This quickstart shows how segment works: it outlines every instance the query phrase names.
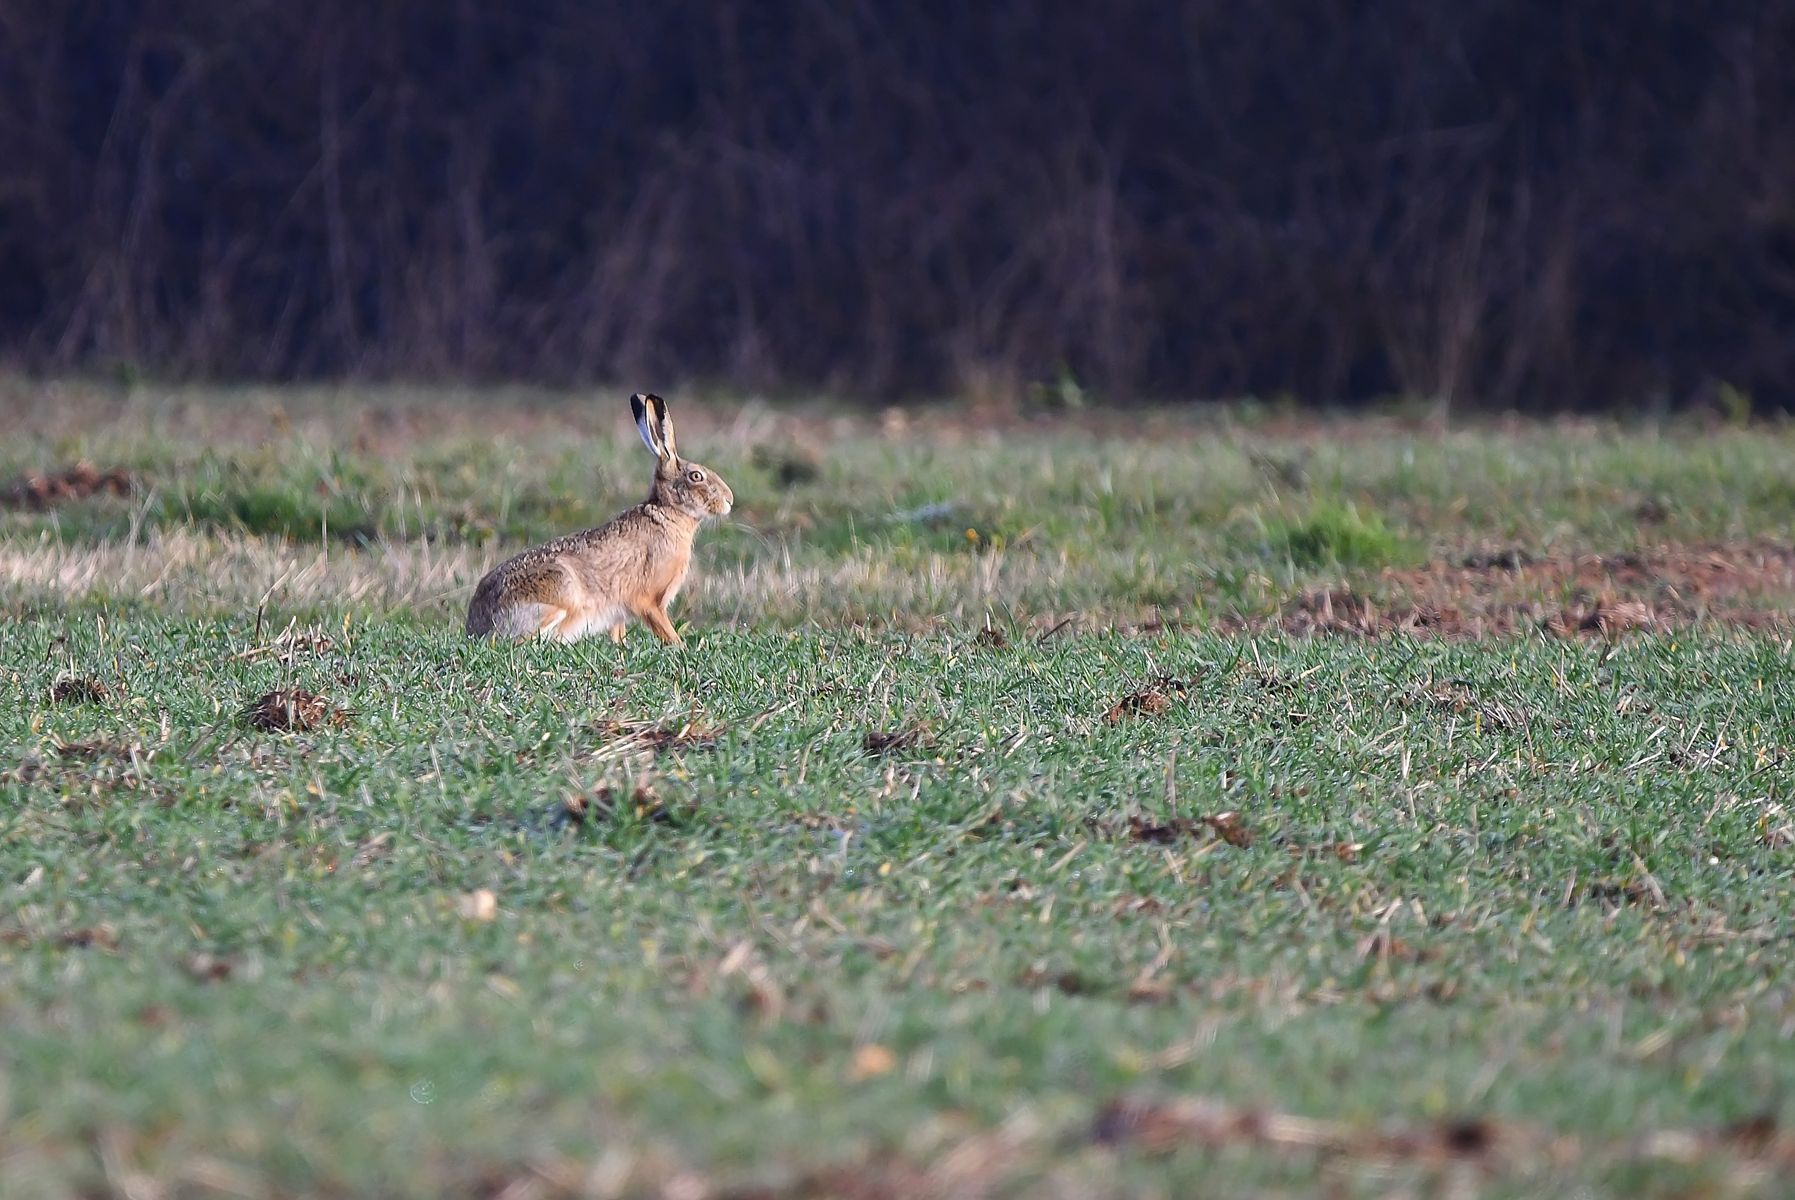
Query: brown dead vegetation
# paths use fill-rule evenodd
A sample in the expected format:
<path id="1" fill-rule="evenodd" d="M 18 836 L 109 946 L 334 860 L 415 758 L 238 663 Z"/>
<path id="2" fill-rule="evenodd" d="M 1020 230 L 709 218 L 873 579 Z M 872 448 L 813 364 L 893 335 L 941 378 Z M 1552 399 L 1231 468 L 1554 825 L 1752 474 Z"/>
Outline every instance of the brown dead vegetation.
<path id="1" fill-rule="evenodd" d="M 1181 702 L 1187 695 L 1190 684 L 1186 681 L 1163 676 L 1153 680 L 1145 687 L 1122 698 L 1105 713 L 1104 722 L 1113 726 L 1131 717 L 1156 717 L 1165 715 L 1172 710 L 1175 701 Z"/>
<path id="2" fill-rule="evenodd" d="M 252 728 L 269 732 L 307 732 L 328 725 L 340 728 L 346 726 L 351 715 L 347 710 L 336 707 L 323 697 L 302 689 L 279 689 L 266 693 L 243 710 L 243 718 Z"/>
<path id="3" fill-rule="evenodd" d="M 0 944 L 24 949 L 40 942 L 63 949 L 86 949 L 93 948 L 109 952 L 116 950 L 119 944 L 118 932 L 115 927 L 106 922 L 95 925 L 74 927 L 37 935 L 22 927 L 12 926 L 0 930 Z"/>
<path id="4" fill-rule="evenodd" d="M 1491 637 L 1540 629 L 1558 637 L 1617 637 L 1633 631 L 1662 632 L 1707 622 L 1755 629 L 1788 626 L 1795 611 L 1795 546 L 1754 542 L 1695 546 L 1665 546 L 1638 553 L 1538 556 L 1520 547 L 1480 548 L 1455 560 L 1413 569 L 1387 571 L 1362 584 L 1302 594 L 1269 621 L 1234 621 L 1236 628 L 1276 627 L 1292 635 Z"/>
<path id="5" fill-rule="evenodd" d="M 58 742 L 55 746 L 56 755 L 63 760 L 92 761 L 108 760 L 131 761 L 135 748 L 99 740 L 81 742 Z"/>
<path id="6" fill-rule="evenodd" d="M 687 814 L 670 805 L 649 785 L 639 784 L 627 790 L 604 783 L 589 792 L 572 793 L 564 798 L 556 814 L 556 823 L 564 827 L 608 822 L 623 814 L 635 820 L 661 824 L 670 824 Z"/>
<path id="7" fill-rule="evenodd" d="M 687 721 L 677 725 L 643 721 L 627 721 L 606 718 L 595 721 L 589 730 L 606 744 L 608 749 L 645 750 L 657 753 L 681 750 L 710 750 L 717 746 L 723 732 L 719 729 Z"/>
<path id="8" fill-rule="evenodd" d="M 1009 648 L 1009 640 L 1003 631 L 987 624 L 977 634 L 974 639 L 974 644 L 980 647 L 999 650 Z"/>
<path id="9" fill-rule="evenodd" d="M 893 730 L 870 730 L 862 738 L 862 751 L 869 756 L 881 757 L 928 750 L 932 745 L 932 739 L 925 729 L 918 727 L 907 727 Z"/>
<path id="10" fill-rule="evenodd" d="M 43 511 L 65 503 L 89 498 L 96 495 L 129 496 L 133 491 L 134 479 L 130 472 L 122 468 L 101 469 L 83 460 L 61 470 L 24 476 L 0 487 L 0 506 Z"/>
<path id="11" fill-rule="evenodd" d="M 1773 1116 L 1759 1115 L 1716 1130 L 1651 1130 L 1626 1139 L 1596 1139 L 1472 1115 L 1419 1123 L 1365 1126 L 1343 1121 L 1310 1118 L 1203 1097 L 1150 1098 L 1125 1096 L 1103 1107 L 1092 1124 L 1091 1139 L 1099 1144 L 1161 1155 L 1193 1147 L 1245 1147 L 1360 1161 L 1440 1167 L 1460 1163 L 1501 1175 L 1576 1163 L 1693 1163 L 1714 1159 L 1771 1170 L 1795 1169 L 1795 1136 L 1780 1129 Z"/>
<path id="12" fill-rule="evenodd" d="M 1522 727 L 1527 723 L 1527 712 L 1520 705 L 1480 696 L 1472 685 L 1462 680 L 1453 680 L 1414 685 L 1405 695 L 1405 701 L 1442 715 L 1462 717 L 1474 721 L 1481 729 L 1510 730 Z"/>
<path id="13" fill-rule="evenodd" d="M 1767 1112 L 1716 1127 L 1648 1129 L 1620 1138 L 1593 1137 L 1475 1114 L 1376 1125 L 1311 1117 L 1203 1096 L 1122 1095 L 1069 1127 L 1024 1110 L 994 1129 L 975 1129 L 959 1116 L 924 1151 L 884 1148 L 803 1167 L 763 1166 L 746 1179 L 721 1177 L 684 1165 L 678 1152 L 648 1145 L 606 1161 L 621 1195 L 702 1197 L 708 1200 L 964 1200 L 1013 1195 L 1074 1196 L 1113 1193 L 1093 1186 L 1093 1170 L 1110 1158 L 1156 1157 L 1197 1151 L 1250 1152 L 1362 1168 L 1372 1173 L 1400 1168 L 1463 1182 L 1465 1194 L 1476 1194 L 1478 1180 L 1533 1181 L 1574 1169 L 1709 1165 L 1725 1171 L 1735 1185 L 1716 1194 L 1756 1194 L 1765 1180 L 1795 1168 L 1795 1137 Z M 592 1163 L 550 1153 L 523 1165 L 490 1167 L 470 1195 L 558 1198 L 591 1195 Z M 900 1065 L 883 1047 L 859 1048 L 845 1069 L 849 1078 L 876 1078 Z M 1031 986 L 1082 995 L 1083 981 L 1065 972 L 1043 971 Z M 712 974 L 752 972 L 759 960 L 736 949 Z M 1147 988 L 1132 1000 L 1151 1002 Z"/>
<path id="14" fill-rule="evenodd" d="M 1158 819 L 1132 813 L 1123 824 L 1097 818 L 1086 820 L 1086 826 L 1094 835 L 1106 839 L 1158 845 L 1170 845 L 1188 839 L 1214 838 L 1236 848 L 1250 848 L 1256 840 L 1254 833 L 1237 811 L 1226 811 L 1211 815 L 1190 817 L 1174 816 Z"/>
<path id="15" fill-rule="evenodd" d="M 72 676 L 64 676 L 53 683 L 49 693 L 53 704 L 98 704 L 107 700 L 111 692 L 107 685 L 96 679 Z"/>

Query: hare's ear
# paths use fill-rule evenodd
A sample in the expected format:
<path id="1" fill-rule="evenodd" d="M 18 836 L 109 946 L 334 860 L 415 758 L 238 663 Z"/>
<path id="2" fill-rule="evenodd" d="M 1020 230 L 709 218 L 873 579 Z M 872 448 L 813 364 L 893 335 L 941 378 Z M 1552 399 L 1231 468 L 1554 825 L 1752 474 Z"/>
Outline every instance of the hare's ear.
<path id="1" fill-rule="evenodd" d="M 642 440 L 649 450 L 659 458 L 670 457 L 660 440 L 660 415 L 664 410 L 664 404 L 659 397 L 651 394 L 637 393 L 631 396 L 630 402 L 633 416 Z"/>
<path id="2" fill-rule="evenodd" d="M 673 426 L 666 402 L 660 396 L 651 394 L 646 397 L 651 409 L 658 439 L 662 447 L 662 456 L 669 462 L 676 462 L 678 458 L 675 436 Z"/>

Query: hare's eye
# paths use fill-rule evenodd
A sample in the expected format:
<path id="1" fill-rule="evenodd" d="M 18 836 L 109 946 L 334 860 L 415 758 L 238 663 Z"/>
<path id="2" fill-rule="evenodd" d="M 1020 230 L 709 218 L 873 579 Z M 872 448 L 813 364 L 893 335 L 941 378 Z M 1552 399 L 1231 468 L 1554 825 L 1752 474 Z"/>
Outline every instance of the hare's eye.
<path id="1" fill-rule="evenodd" d="M 687 474 L 688 480 L 693 483 L 698 483 L 704 480 L 705 474 L 701 469 L 693 468 Z"/>

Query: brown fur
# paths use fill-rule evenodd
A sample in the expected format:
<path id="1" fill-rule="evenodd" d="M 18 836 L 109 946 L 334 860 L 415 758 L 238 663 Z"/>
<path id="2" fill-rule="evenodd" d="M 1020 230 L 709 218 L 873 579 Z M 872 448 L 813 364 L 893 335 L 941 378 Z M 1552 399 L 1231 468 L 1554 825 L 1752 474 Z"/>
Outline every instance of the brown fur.
<path id="1" fill-rule="evenodd" d="M 679 458 L 665 402 L 655 395 L 632 396 L 644 438 L 656 452 L 656 468 L 648 498 L 600 527 L 562 537 L 520 553 L 495 567 L 479 582 L 467 613 L 466 630 L 470 636 L 541 636 L 569 642 L 604 631 L 620 642 L 628 619 L 641 620 L 664 644 L 682 643 L 667 613 L 686 577 L 697 530 L 705 518 L 729 513 L 734 497 L 726 482 L 706 467 Z"/>

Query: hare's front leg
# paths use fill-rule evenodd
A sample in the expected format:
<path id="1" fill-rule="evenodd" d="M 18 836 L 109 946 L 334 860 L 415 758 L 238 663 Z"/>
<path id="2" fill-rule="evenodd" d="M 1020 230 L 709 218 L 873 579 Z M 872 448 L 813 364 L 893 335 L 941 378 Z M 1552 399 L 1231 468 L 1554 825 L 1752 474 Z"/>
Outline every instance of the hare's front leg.
<path id="1" fill-rule="evenodd" d="M 683 645 L 682 639 L 674 628 L 666 612 L 656 604 L 644 605 L 638 615 L 651 630 L 663 643 L 675 646 Z"/>

